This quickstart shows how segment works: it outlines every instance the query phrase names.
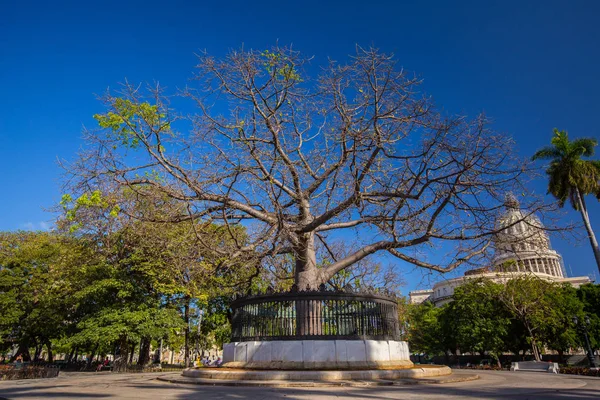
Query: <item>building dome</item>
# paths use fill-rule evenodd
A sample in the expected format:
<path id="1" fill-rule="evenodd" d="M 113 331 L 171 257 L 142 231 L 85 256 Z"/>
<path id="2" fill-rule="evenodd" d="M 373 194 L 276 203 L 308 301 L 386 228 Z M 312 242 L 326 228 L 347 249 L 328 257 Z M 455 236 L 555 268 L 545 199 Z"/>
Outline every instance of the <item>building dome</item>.
<path id="1" fill-rule="evenodd" d="M 505 202 L 505 212 L 498 218 L 496 227 L 499 231 L 493 238 L 495 251 L 493 266 L 495 270 L 519 272 L 529 272 L 537 274 L 545 274 L 558 277 L 564 277 L 560 255 L 556 251 L 552 250 L 549 239 L 539 218 L 527 211 L 521 209 L 518 200 L 511 194 L 507 194 Z"/>

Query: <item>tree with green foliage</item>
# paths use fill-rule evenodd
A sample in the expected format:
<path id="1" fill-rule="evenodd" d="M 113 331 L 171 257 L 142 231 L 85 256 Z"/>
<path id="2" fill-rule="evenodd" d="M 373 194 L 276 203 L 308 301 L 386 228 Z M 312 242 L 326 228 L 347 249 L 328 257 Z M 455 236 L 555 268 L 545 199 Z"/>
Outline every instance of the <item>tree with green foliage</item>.
<path id="1" fill-rule="evenodd" d="M 499 298 L 513 317 L 521 321 L 526 330 L 529 344 L 536 361 L 541 361 L 540 350 L 542 343 L 544 327 L 551 323 L 553 305 L 546 293 L 553 289 L 554 284 L 531 275 L 510 279 L 502 286 L 502 290 L 499 293 Z"/>
<path id="2" fill-rule="evenodd" d="M 241 284 L 247 284 L 255 270 L 242 264 L 224 262 L 223 254 L 210 250 L 210 243 L 219 243 L 222 249 L 235 241 L 244 242 L 245 229 L 241 226 L 226 226 L 190 220 L 174 224 L 166 224 L 134 217 L 143 213 L 148 219 L 161 219 L 178 207 L 167 198 L 151 202 L 146 200 L 131 202 L 136 193 L 126 190 L 113 191 L 108 189 L 103 192 L 98 190 L 74 198 L 65 194 L 61 203 L 65 214 L 58 225 L 62 231 L 88 241 L 104 258 L 99 268 L 105 271 L 105 279 L 96 279 L 90 286 L 77 294 L 81 296 L 91 292 L 112 300 L 109 305 L 98 299 L 92 302 L 98 309 L 87 313 L 87 322 L 81 325 L 84 330 L 73 338 L 88 338 L 96 335 L 89 330 L 103 331 L 98 324 L 112 323 L 114 331 L 121 331 L 120 347 L 125 355 L 133 343 L 141 342 L 138 363 L 144 364 L 150 361 L 150 343 L 167 337 L 168 330 L 178 329 L 183 332 L 185 365 L 190 366 L 192 309 L 202 307 L 210 297 L 230 294 Z M 139 325 L 151 315 L 158 319 L 172 322 L 165 325 Z M 176 324 L 171 309 L 179 310 L 183 320 Z M 116 294 L 111 286 L 116 283 L 123 285 Z M 108 341 L 114 341 L 114 336 L 106 336 Z M 123 301 L 113 301 L 115 296 Z"/>
<path id="3" fill-rule="evenodd" d="M 64 292 L 66 283 L 55 278 L 65 265 L 64 261 L 69 259 L 69 254 L 74 248 L 54 235 L 43 232 L 2 232 L 0 236 L 0 343 L 19 346 L 15 355 L 21 355 L 25 361 L 39 358 L 45 345 L 50 359 L 52 359 L 52 339 L 58 338 L 65 329 L 70 311 L 69 303 Z M 30 347 L 36 348 L 34 354 L 30 354 Z"/>
<path id="4" fill-rule="evenodd" d="M 531 348 L 528 338 L 527 330 L 520 319 L 511 318 L 509 327 L 507 329 L 507 333 L 504 344 L 505 351 L 511 352 L 517 356 L 520 360 L 524 360 L 524 357 Z"/>
<path id="5" fill-rule="evenodd" d="M 584 305 L 579 299 L 577 295 L 577 290 L 569 284 L 552 286 L 545 294 L 547 301 L 551 304 L 549 316 L 545 320 L 546 322 L 542 328 L 542 335 L 541 339 L 546 347 L 557 352 L 562 360 L 565 352 L 572 348 L 578 347 L 582 344 L 573 321 L 574 315 L 583 320 Z"/>
<path id="6" fill-rule="evenodd" d="M 436 307 L 431 302 L 426 302 L 421 304 L 409 307 L 408 340 L 412 352 L 423 353 L 430 355 L 448 354 L 451 351 L 456 351 L 456 344 L 451 326 L 448 322 L 448 319 L 444 320 L 443 316 L 448 306 Z"/>
<path id="7" fill-rule="evenodd" d="M 211 297 L 207 302 L 201 329 L 201 338 L 204 348 L 211 348 L 215 346 L 222 349 L 223 344 L 229 342 L 231 337 L 230 310 L 230 304 L 233 300 L 232 296 L 223 295 Z"/>
<path id="8" fill-rule="evenodd" d="M 453 297 L 453 301 L 447 306 L 448 319 L 452 325 L 452 329 L 461 352 L 476 352 L 482 355 L 487 353 L 499 363 L 499 355 L 506 349 L 505 342 L 510 324 L 510 314 L 499 299 L 500 293 L 503 289 L 502 285 L 483 279 L 474 279 L 456 288 Z"/>
<path id="9" fill-rule="evenodd" d="M 528 348 L 537 360 L 541 360 L 540 349 L 546 348 L 556 351 L 562 358 L 568 350 L 582 346 L 582 339 L 574 326 L 573 317 L 577 316 L 581 321 L 585 315 L 590 316 L 591 324 L 589 332 L 594 342 L 593 346 L 597 346 L 600 317 L 600 285 L 585 285 L 577 289 L 568 284 L 560 285 L 531 276 L 521 276 L 510 279 L 504 283 L 496 283 L 486 279 L 474 279 L 456 288 L 453 295 L 453 301 L 438 308 L 427 302 L 423 304 L 409 306 L 408 339 L 413 351 L 437 354 L 455 349 L 469 353 L 488 354 L 499 362 L 499 355 L 509 350 L 518 356 L 525 355 Z"/>
<path id="10" fill-rule="evenodd" d="M 558 201 L 561 208 L 568 200 L 574 209 L 580 212 L 594 254 L 598 269 L 600 272 L 600 249 L 591 224 L 585 200 L 585 195 L 592 194 L 600 201 L 600 160 L 585 160 L 584 158 L 593 156 L 595 148 L 598 143 L 596 139 L 590 138 L 579 138 L 570 142 L 567 131 L 560 131 L 554 128 L 554 136 L 551 140 L 551 146 L 540 149 L 533 155 L 532 160 L 551 160 L 550 164 L 546 171 L 549 178 L 548 193 L 552 194 Z"/>
<path id="11" fill-rule="evenodd" d="M 600 284 L 590 284 L 592 283 L 580 286 L 577 291 L 577 295 L 583 305 L 583 310 L 586 315 L 589 316 L 591 324 L 588 330 L 591 344 L 594 349 L 600 349 Z"/>
<path id="12" fill-rule="evenodd" d="M 0 232 L 0 352 L 7 355 L 15 346 L 19 349 L 12 356 L 22 355 L 25 361 L 40 359 L 44 348 L 50 362 L 55 348 L 70 361 L 76 360 L 78 355 L 87 354 L 89 368 L 96 355 L 113 354 L 121 361 L 115 364 L 116 371 L 124 367 L 138 354 L 138 363 L 144 365 L 150 361 L 150 345 L 163 342 L 174 350 L 182 349 L 187 355 L 184 360 L 189 364 L 190 341 L 198 339 L 189 334 L 189 311 L 202 306 L 207 312 L 201 329 L 206 347 L 221 346 L 229 337 L 230 327 L 228 311 L 229 301 L 239 282 L 247 282 L 246 269 L 221 270 L 206 252 L 200 253 L 188 225 L 160 225 L 133 220 L 127 224 L 114 215 L 102 222 L 97 217 L 104 212 L 92 212 L 90 203 L 71 213 L 70 221 L 59 221 L 60 232 Z M 213 240 L 223 240 L 220 230 L 213 226 Z M 111 222 L 118 226 L 111 231 L 106 228 Z M 96 203 L 100 196 L 96 194 L 92 203 Z M 77 223 L 77 229 L 70 229 Z"/>
<path id="13" fill-rule="evenodd" d="M 169 330 L 183 327 L 182 321 L 178 310 L 163 289 L 164 265 L 154 262 L 151 254 L 144 253 L 143 249 L 127 231 L 117 231 L 106 243 L 112 243 L 110 249 L 96 240 L 80 238 L 79 240 L 95 252 L 96 257 L 86 260 L 83 264 L 66 272 L 75 311 L 73 317 L 77 327 L 69 338 L 72 348 L 85 349 L 95 352 L 99 349 L 108 349 L 118 343 L 119 355 L 123 365 L 131 357 L 138 343 L 142 343 L 139 358 L 140 365 L 149 362 L 149 344 L 152 339 L 166 336 Z"/>
<path id="14" fill-rule="evenodd" d="M 397 296 L 398 310 L 398 319 L 399 323 L 400 339 L 407 342 L 409 335 L 410 324 L 411 318 L 410 313 L 412 308 L 416 306 L 411 304 L 408 298 L 404 296 Z"/>

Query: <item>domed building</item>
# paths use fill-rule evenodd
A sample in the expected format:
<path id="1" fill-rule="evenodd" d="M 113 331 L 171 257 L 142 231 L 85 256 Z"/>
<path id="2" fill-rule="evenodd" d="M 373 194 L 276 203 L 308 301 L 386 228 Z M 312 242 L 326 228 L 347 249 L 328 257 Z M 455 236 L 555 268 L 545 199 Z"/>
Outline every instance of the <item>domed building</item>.
<path id="1" fill-rule="evenodd" d="M 527 213 L 520 209 L 519 203 L 513 195 L 508 195 L 505 202 L 506 212 L 498 219 L 498 227 L 504 229 L 494 236 L 495 255 L 493 261 L 494 269 L 510 272 L 530 272 L 536 274 L 543 274 L 559 278 L 566 277 L 563 266 L 561 256 L 555 251 L 551 249 L 550 242 L 541 222 L 535 215 Z"/>
<path id="2" fill-rule="evenodd" d="M 505 211 L 497 220 L 498 233 L 493 236 L 494 254 L 491 266 L 469 270 L 462 277 L 445 280 L 434 285 L 432 289 L 411 291 L 409 294 L 410 302 L 416 304 L 426 301 L 430 301 L 439 306 L 451 301 L 455 288 L 463 284 L 467 279 L 478 278 L 487 278 L 497 282 L 505 282 L 520 275 L 533 274 L 542 279 L 559 283 L 569 283 L 576 287 L 591 282 L 590 277 L 567 277 L 561 257 L 551 246 L 548 236 L 540 220 L 533 214 L 521 209 L 518 200 L 510 193 L 505 200 Z"/>

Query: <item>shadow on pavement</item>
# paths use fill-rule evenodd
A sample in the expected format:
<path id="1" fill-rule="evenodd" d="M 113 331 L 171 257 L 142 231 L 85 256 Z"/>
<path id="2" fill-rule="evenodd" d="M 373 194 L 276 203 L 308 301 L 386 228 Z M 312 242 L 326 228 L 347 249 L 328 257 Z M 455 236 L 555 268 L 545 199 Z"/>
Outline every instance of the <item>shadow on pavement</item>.
<path id="1" fill-rule="evenodd" d="M 268 400 L 272 399 L 301 400 L 330 400 L 342 398 L 347 399 L 382 400 L 393 399 L 414 400 L 431 399 L 441 400 L 466 399 L 517 400 L 562 400 L 566 399 L 585 400 L 600 400 L 600 378 L 579 377 L 575 376 L 571 378 L 536 374 L 485 373 L 480 380 L 457 383 L 367 387 L 326 387 L 288 388 L 209 386 L 164 382 L 155 380 L 155 376 L 123 375 L 90 380 L 71 379 L 60 382 L 55 381 L 46 385 L 39 383 L 27 383 L 5 386 L 0 383 L 0 399 L 18 400 L 23 398 L 32 399 L 113 399 L 124 398 L 193 400 L 191 399 L 212 400 Z"/>
<path id="2" fill-rule="evenodd" d="M 395 387 L 379 388 L 372 387 L 363 389 L 338 387 L 331 390 L 307 389 L 245 388 L 246 390 L 238 387 L 234 388 L 230 387 L 218 390 L 214 387 L 208 387 L 189 393 L 181 394 L 175 398 L 179 400 L 204 399 L 265 399 L 306 399 L 331 398 L 381 400 L 395 398 L 407 398 L 407 394 L 411 394 L 410 398 L 429 399 L 519 399 L 525 400 L 544 399 L 562 399 L 599 400 L 600 394 L 598 390 L 585 389 L 565 390 L 530 391 L 525 390 L 508 393 L 504 391 L 498 392 L 494 390 L 481 391 L 477 390 L 457 390 L 453 389 L 413 387 L 413 392 L 407 392 L 408 389 Z"/>
<path id="3" fill-rule="evenodd" d="M 46 389 L 37 388 L 37 391 L 31 392 L 35 389 L 23 390 L 25 388 L 10 388 L 12 389 L 0 390 L 0 400 L 6 399 L 8 400 L 17 399 L 21 396 L 33 397 L 43 399 L 48 399 L 52 398 L 56 399 L 79 398 L 83 399 L 88 398 L 108 398 L 114 396 L 107 394 L 65 392 L 57 391 L 49 391 Z"/>

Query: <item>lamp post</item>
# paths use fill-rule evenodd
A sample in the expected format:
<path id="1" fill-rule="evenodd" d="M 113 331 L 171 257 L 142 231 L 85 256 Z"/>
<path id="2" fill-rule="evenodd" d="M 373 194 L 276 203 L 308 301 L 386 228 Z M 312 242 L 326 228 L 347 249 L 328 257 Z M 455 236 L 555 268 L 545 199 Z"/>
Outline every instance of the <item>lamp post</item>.
<path id="1" fill-rule="evenodd" d="M 586 352 L 589 363 L 591 368 L 598 368 L 593 352 L 590 342 L 588 334 L 588 328 L 591 324 L 589 316 L 586 315 L 581 322 L 576 316 L 573 317 L 573 321 L 576 327 L 583 335 L 585 340 Z"/>

